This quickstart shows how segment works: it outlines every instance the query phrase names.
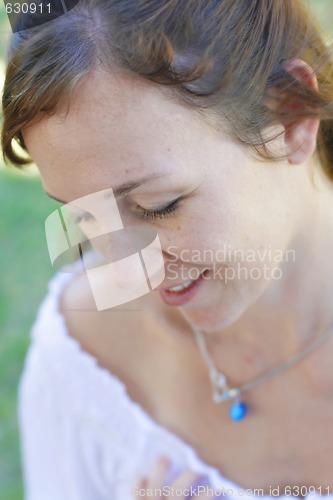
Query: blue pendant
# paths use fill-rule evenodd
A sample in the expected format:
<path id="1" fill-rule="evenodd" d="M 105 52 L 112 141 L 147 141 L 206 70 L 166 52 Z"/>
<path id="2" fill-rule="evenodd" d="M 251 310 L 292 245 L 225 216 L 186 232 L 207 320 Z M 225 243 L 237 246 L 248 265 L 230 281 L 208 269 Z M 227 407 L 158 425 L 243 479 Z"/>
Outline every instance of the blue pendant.
<path id="1" fill-rule="evenodd" d="M 246 404 L 240 401 L 235 401 L 230 407 L 229 411 L 231 419 L 236 422 L 240 421 L 245 418 L 245 417 L 247 413 L 247 408 Z"/>

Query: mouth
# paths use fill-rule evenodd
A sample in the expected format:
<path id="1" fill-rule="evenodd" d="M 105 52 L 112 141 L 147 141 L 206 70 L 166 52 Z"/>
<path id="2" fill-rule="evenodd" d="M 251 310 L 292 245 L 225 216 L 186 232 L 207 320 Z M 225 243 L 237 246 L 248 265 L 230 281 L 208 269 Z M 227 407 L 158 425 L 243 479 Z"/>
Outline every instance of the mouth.
<path id="1" fill-rule="evenodd" d="M 161 289 L 160 292 L 161 297 L 167 305 L 175 306 L 179 306 L 184 304 L 188 302 L 197 292 L 203 281 L 210 271 L 206 268 L 200 275 L 197 279 L 193 280 L 188 280 L 181 284 L 172 287 Z"/>

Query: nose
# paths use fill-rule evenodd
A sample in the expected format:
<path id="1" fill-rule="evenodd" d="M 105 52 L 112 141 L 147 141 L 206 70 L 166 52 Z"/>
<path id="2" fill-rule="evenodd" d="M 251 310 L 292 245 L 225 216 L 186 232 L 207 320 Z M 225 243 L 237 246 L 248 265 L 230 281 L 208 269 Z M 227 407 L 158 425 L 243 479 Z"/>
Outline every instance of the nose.
<path id="1" fill-rule="evenodd" d="M 158 235 L 153 230 L 148 233 L 142 234 L 136 242 L 135 247 L 132 247 L 129 255 L 127 252 L 127 257 L 114 260 L 112 267 L 114 280 L 120 288 L 148 286 L 147 281 L 152 289 L 159 285 L 163 280 L 165 276 L 165 260 Z"/>
<path id="2" fill-rule="evenodd" d="M 166 263 L 171 262 L 175 262 L 181 259 L 178 257 L 176 252 L 169 252 L 163 249 L 163 243 L 161 243 L 162 249 L 163 258 L 165 262 Z M 175 248 L 174 246 L 173 248 Z"/>
<path id="3" fill-rule="evenodd" d="M 114 262 L 112 266 L 114 279 L 118 286 L 122 288 L 128 288 L 139 287 L 147 284 L 148 279 L 152 288 L 154 287 L 153 281 L 160 277 L 159 281 L 164 280 L 164 260 L 159 249 L 149 247 L 126 258 Z"/>

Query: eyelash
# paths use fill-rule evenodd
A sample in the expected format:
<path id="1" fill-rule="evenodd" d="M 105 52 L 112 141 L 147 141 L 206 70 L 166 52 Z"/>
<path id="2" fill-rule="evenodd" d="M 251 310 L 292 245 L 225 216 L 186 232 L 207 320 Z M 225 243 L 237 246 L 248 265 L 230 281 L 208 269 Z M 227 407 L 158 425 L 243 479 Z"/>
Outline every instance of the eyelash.
<path id="1" fill-rule="evenodd" d="M 179 205 L 180 199 L 177 199 L 162 209 L 152 211 L 143 209 L 143 208 L 138 206 L 139 210 L 139 217 L 143 219 L 148 220 L 162 219 L 168 216 L 169 214 L 174 213 L 179 209 Z M 75 223 L 79 224 L 84 221 L 87 221 L 91 219 L 92 215 L 88 213 L 80 215 L 75 218 Z"/>
<path id="2" fill-rule="evenodd" d="M 177 199 L 162 209 L 153 211 L 147 210 L 142 209 L 142 207 L 137 207 L 140 209 L 139 216 L 139 217 L 143 219 L 148 220 L 162 219 L 168 216 L 169 214 L 174 213 L 179 209 L 179 205 L 180 199 Z"/>

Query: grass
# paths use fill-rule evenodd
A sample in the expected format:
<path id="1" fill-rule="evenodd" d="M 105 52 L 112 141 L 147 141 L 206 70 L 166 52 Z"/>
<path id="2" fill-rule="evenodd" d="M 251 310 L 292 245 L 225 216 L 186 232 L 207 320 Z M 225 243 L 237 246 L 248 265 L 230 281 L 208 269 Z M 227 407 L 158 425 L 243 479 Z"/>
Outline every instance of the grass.
<path id="1" fill-rule="evenodd" d="M 0 500 L 17 500 L 23 498 L 23 494 L 19 454 L 19 444 L 16 411 L 17 385 L 23 368 L 24 359 L 29 343 L 29 333 L 39 304 L 45 295 L 47 283 L 53 272 L 48 256 L 44 232 L 44 221 L 48 214 L 56 208 L 57 204 L 45 196 L 40 182 L 36 176 L 32 178 L 20 173 L 12 173 L 0 168 L 0 274 L 1 278 L 0 293 L 0 330 L 1 334 L 0 351 Z"/>

